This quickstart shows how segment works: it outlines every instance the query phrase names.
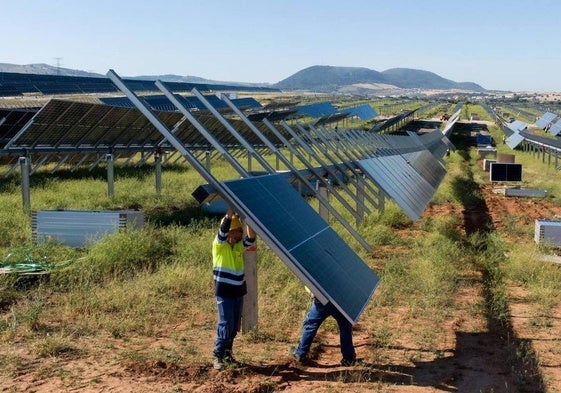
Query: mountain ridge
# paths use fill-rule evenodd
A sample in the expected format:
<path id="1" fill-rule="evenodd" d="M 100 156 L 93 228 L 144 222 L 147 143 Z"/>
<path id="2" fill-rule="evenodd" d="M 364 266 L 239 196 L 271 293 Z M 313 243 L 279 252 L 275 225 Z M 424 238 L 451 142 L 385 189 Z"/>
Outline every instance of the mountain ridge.
<path id="1" fill-rule="evenodd" d="M 381 72 L 361 67 L 344 67 L 315 65 L 301 70 L 272 86 L 278 88 L 292 90 L 317 90 L 325 92 L 332 92 L 345 86 L 361 84 L 386 84 L 402 89 L 468 90 L 482 92 L 484 88 L 473 82 L 456 82 L 442 77 L 429 71 L 405 68 L 393 68 Z"/>

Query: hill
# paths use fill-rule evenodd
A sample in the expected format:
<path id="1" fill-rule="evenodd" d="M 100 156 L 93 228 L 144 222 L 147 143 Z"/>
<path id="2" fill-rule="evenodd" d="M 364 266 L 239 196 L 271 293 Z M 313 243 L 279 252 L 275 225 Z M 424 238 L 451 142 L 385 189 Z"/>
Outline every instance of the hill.
<path id="1" fill-rule="evenodd" d="M 272 86 L 286 90 L 308 90 L 326 92 L 341 92 L 349 89 L 349 85 L 364 89 L 368 84 L 376 88 L 381 84 L 386 88 L 392 86 L 399 89 L 466 90 L 475 91 L 484 91 L 484 87 L 472 82 L 456 82 L 442 77 L 434 73 L 421 70 L 402 68 L 395 68 L 380 72 L 366 68 L 355 67 L 316 66 L 316 65 L 304 69 Z"/>
<path id="2" fill-rule="evenodd" d="M 379 72 L 365 68 L 351 67 L 316 66 L 306 68 L 279 82 L 274 86 L 286 90 L 303 90 L 332 91 L 346 85 L 350 85 L 358 83 L 387 83 L 387 79 Z"/>
<path id="3" fill-rule="evenodd" d="M 380 73 L 387 78 L 388 83 L 395 85 L 402 88 L 443 89 L 441 90 L 454 89 L 458 89 L 478 91 L 484 91 L 485 89 L 476 83 L 470 82 L 456 82 L 442 77 L 434 73 L 428 71 L 404 68 L 391 68 Z"/>
<path id="4" fill-rule="evenodd" d="M 34 64 L 20 65 L 5 63 L 0 63 L 0 72 L 21 73 L 33 74 L 48 75 L 76 76 L 83 77 L 105 77 L 105 75 L 85 71 L 53 66 L 44 63 Z"/>

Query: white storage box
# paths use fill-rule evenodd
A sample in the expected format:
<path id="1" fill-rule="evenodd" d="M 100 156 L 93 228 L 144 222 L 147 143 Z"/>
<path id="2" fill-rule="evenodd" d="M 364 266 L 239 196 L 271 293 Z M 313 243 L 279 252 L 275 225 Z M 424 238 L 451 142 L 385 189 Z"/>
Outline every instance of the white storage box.
<path id="1" fill-rule="evenodd" d="M 142 227 L 144 222 L 143 213 L 139 211 L 128 210 L 110 211 L 91 211 L 69 210 L 44 210 L 32 212 L 32 235 L 34 243 L 39 243 L 45 240 L 46 238 L 50 238 L 63 244 L 74 247 L 83 247 L 108 233 L 128 229 L 138 229 Z"/>
<path id="2" fill-rule="evenodd" d="M 539 244 L 544 243 L 550 244 L 556 246 L 561 246 L 561 221 L 541 220 L 535 219 L 535 242 Z"/>

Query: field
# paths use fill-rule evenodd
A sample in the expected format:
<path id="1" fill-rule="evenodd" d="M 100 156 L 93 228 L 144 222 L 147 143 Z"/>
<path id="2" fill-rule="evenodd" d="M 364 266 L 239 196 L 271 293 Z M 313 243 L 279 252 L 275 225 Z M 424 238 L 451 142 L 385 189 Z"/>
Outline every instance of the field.
<path id="1" fill-rule="evenodd" d="M 515 198 L 502 196 L 490 182 L 471 146 L 464 144 L 465 135 L 453 136 L 458 150 L 447 157 L 447 176 L 419 222 L 412 223 L 390 202 L 383 214 L 373 214 L 360 229 L 366 240 L 375 247 L 373 254 L 357 251 L 383 281 L 355 328 L 354 340 L 360 363 L 351 367 L 340 367 L 337 326 L 331 319 L 324 323 L 312 349 L 310 364 L 296 365 L 288 355 L 289 348 L 297 342 L 309 300 L 301 284 L 262 242 L 258 248 L 259 330 L 239 335 L 234 345 L 235 356 L 242 364 L 219 372 L 212 368 L 211 355 L 216 320 L 211 279 L 210 244 L 217 228 L 218 218 L 202 216 L 189 194 L 201 180 L 184 168 L 165 171 L 162 197 L 154 194 L 150 173 L 123 173 L 117 181 L 117 199 L 107 202 L 102 178 L 82 173 L 78 179 L 37 175 L 31 188 L 34 208 L 142 208 L 149 220 L 142 231 L 110 235 L 85 250 L 75 250 L 48 243 L 32 247 L 28 217 L 19 213 L 21 201 L 16 181 L 3 183 L 0 198 L 4 227 L 0 232 L 3 253 L 39 261 L 43 255 L 63 266 L 47 276 L 27 278 L 5 275 L 0 282 L 0 390 L 8 392 L 325 392 L 561 392 L 561 273 L 557 263 L 545 260 L 544 255 L 555 256 L 556 250 L 546 246 L 538 247 L 534 241 L 534 220 L 561 218 L 561 173 L 527 154 L 516 151 L 516 160 L 524 165 L 524 187 L 548 189 L 547 198 Z"/>

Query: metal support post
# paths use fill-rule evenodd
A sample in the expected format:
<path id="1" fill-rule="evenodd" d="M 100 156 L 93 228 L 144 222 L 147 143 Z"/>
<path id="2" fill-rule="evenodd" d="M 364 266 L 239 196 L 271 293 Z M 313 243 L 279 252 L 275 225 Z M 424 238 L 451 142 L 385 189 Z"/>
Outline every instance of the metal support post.
<path id="1" fill-rule="evenodd" d="M 108 193 L 108 197 L 112 199 L 115 195 L 114 186 L 114 156 L 110 153 L 105 155 L 105 158 L 107 166 L 107 173 Z"/>
<path id="2" fill-rule="evenodd" d="M 328 190 L 324 183 L 317 181 L 316 184 L 318 191 L 319 195 L 321 195 L 324 199 L 328 200 L 329 198 Z M 329 222 L 329 211 L 324 205 L 320 203 L 319 206 L 319 214 L 328 224 Z"/>
<path id="3" fill-rule="evenodd" d="M 206 163 L 205 165 L 208 172 L 211 172 L 211 155 L 210 151 L 206 150 L 205 153 Z"/>
<path id="4" fill-rule="evenodd" d="M 244 254 L 244 272 L 246 280 L 247 292 L 243 299 L 242 320 L 242 333 L 246 333 L 257 330 L 258 326 L 258 299 L 257 282 L 258 284 L 257 275 L 257 254 L 256 247 L 254 246 L 247 249 Z"/>
<path id="5" fill-rule="evenodd" d="M 356 224 L 358 228 L 363 223 L 365 212 L 364 206 L 365 200 L 365 182 L 363 177 L 357 177 L 356 182 L 356 189 L 357 209 Z"/>
<path id="6" fill-rule="evenodd" d="M 252 171 L 252 156 L 249 150 L 247 151 L 248 157 L 248 172 L 251 171 Z"/>
<path id="7" fill-rule="evenodd" d="M 28 213 L 31 211 L 30 192 L 30 157 L 20 157 L 19 160 L 21 174 L 22 194 L 22 199 L 24 212 Z"/>
<path id="8" fill-rule="evenodd" d="M 155 163 L 155 185 L 157 194 L 159 195 L 161 194 L 162 186 L 162 169 L 161 156 L 160 154 L 156 154 L 154 155 Z"/>

